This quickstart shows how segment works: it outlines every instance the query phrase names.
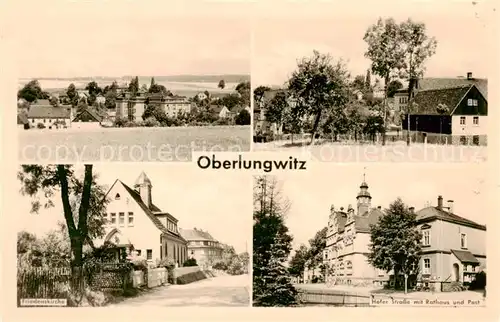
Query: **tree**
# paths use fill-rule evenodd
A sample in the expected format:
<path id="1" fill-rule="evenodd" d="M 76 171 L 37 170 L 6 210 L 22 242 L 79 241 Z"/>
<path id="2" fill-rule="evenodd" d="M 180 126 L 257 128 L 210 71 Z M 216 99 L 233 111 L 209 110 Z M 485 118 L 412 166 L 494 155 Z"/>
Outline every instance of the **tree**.
<path id="1" fill-rule="evenodd" d="M 304 271 L 306 261 L 309 259 L 309 251 L 307 247 L 303 243 L 295 252 L 289 263 L 289 268 L 288 270 L 291 275 L 297 277 L 302 276 L 302 275 Z"/>
<path id="2" fill-rule="evenodd" d="M 424 23 L 413 22 L 410 18 L 408 20 L 400 24 L 398 41 L 402 47 L 403 58 L 403 62 L 401 70 L 401 77 L 409 81 L 408 90 L 407 120 L 408 124 L 407 137 L 407 144 L 410 145 L 410 113 L 412 109 L 414 87 L 418 79 L 423 77 L 425 70 L 425 61 L 434 54 L 436 50 L 437 42 L 434 37 L 429 38 L 426 34 L 426 28 Z"/>
<path id="3" fill-rule="evenodd" d="M 72 82 L 68 87 L 66 93 L 69 99 L 71 104 L 73 107 L 77 106 L 77 105 L 79 101 L 79 96 L 75 86 Z"/>
<path id="4" fill-rule="evenodd" d="M 154 86 L 156 84 L 155 81 L 154 77 L 151 78 L 150 88 Z"/>
<path id="5" fill-rule="evenodd" d="M 443 115 L 448 113 L 449 111 L 449 109 L 446 104 L 442 103 L 439 103 L 436 109 L 436 110 L 440 116 L 440 143 L 442 143 L 442 117 Z"/>
<path id="6" fill-rule="evenodd" d="M 349 74 L 342 60 L 332 63 L 332 58 L 328 55 L 321 54 L 315 50 L 312 57 L 306 57 L 299 61 L 297 69 L 293 73 L 288 82 L 288 86 L 292 96 L 297 102 L 293 110 L 300 116 L 314 115 L 314 121 L 311 133 L 311 140 L 310 144 L 313 145 L 322 115 L 327 111 L 336 108 L 341 108 L 347 103 L 349 96 L 349 83 L 348 85 Z"/>
<path id="7" fill-rule="evenodd" d="M 376 224 L 371 226 L 370 231 L 370 252 L 368 256 L 368 262 L 376 268 L 389 272 L 393 269 L 395 281 L 397 281 L 399 274 L 404 274 L 404 282 L 405 294 L 408 288 L 407 281 L 410 274 L 415 275 L 419 265 L 421 245 L 421 234 L 417 228 L 416 223 L 416 214 L 405 205 L 400 198 L 394 201 L 380 218 Z"/>
<path id="8" fill-rule="evenodd" d="M 371 71 L 382 78 L 384 81 L 384 110 L 387 110 L 388 86 L 392 76 L 396 72 L 401 68 L 403 60 L 403 52 L 400 45 L 399 32 L 399 27 L 393 18 L 389 18 L 384 21 L 380 17 L 376 24 L 369 27 L 365 34 L 364 39 L 368 45 L 368 49 L 364 56 L 368 58 L 372 61 L 371 67 Z M 383 122 L 383 126 L 386 127 L 386 118 L 384 115 Z M 382 143 L 385 144 L 385 134 L 384 134 Z"/>
<path id="9" fill-rule="evenodd" d="M 229 95 L 225 95 L 218 100 L 216 102 L 217 105 L 221 106 L 225 106 L 231 111 L 235 107 L 239 105 L 245 106 L 241 103 L 241 97 L 237 94 L 227 94 Z"/>
<path id="10" fill-rule="evenodd" d="M 242 82 L 237 85 L 235 89 L 240 95 L 240 104 L 245 107 L 250 105 L 250 94 L 251 86 L 249 81 L 245 81 L 247 82 Z"/>
<path id="11" fill-rule="evenodd" d="M 387 90 L 387 97 L 392 98 L 398 90 L 403 88 L 403 84 L 398 80 L 392 80 L 391 82 L 390 80 Z"/>
<path id="12" fill-rule="evenodd" d="M 158 84 L 154 84 L 152 85 L 151 85 L 148 91 L 150 93 L 160 93 L 164 95 L 165 96 L 173 96 L 173 95 L 164 85 Z"/>
<path id="13" fill-rule="evenodd" d="M 271 89 L 270 87 L 264 86 L 258 86 L 258 87 L 254 89 L 254 94 L 253 92 L 255 102 L 259 102 L 263 97 L 265 92 L 270 91 Z"/>
<path id="14" fill-rule="evenodd" d="M 251 117 L 249 112 L 245 109 L 242 109 L 237 115 L 235 119 L 236 126 L 237 125 L 250 125 L 251 121 Z"/>
<path id="15" fill-rule="evenodd" d="M 366 77 L 364 87 L 367 92 L 371 92 L 372 91 L 371 80 L 371 73 L 369 69 L 368 68 L 366 75 Z"/>
<path id="16" fill-rule="evenodd" d="M 375 138 L 377 133 L 379 133 L 384 134 L 385 130 L 385 128 L 383 122 L 383 117 L 379 115 L 371 115 L 367 117 L 366 123 L 364 127 L 363 132 L 371 137 L 372 141 L 375 142 Z"/>
<path id="17" fill-rule="evenodd" d="M 282 199 L 276 181 L 266 176 L 262 176 L 255 179 L 254 190 L 254 212 L 253 216 L 254 220 L 253 233 L 253 298 L 254 306 L 291 306 L 297 303 L 296 297 L 297 293 L 291 282 L 291 277 L 284 265 L 287 260 L 291 250 L 292 237 L 289 233 L 284 221 L 284 217 L 288 209 L 288 203 Z"/>
<path id="18" fill-rule="evenodd" d="M 316 267 L 323 262 L 323 252 L 326 247 L 326 241 L 327 227 L 324 228 L 316 232 L 315 236 L 311 239 L 309 241 L 310 246 L 309 251 L 308 258 L 310 261 L 310 268 Z"/>
<path id="19" fill-rule="evenodd" d="M 157 120 L 158 122 L 163 123 L 167 118 L 166 112 L 162 106 L 158 104 L 150 104 L 152 103 L 148 104 L 147 105 L 142 116 L 143 120 L 145 120 L 152 117 L 153 118 Z"/>
<path id="20" fill-rule="evenodd" d="M 266 104 L 265 113 L 265 117 L 268 122 L 275 123 L 277 126 L 279 132 L 283 125 L 284 120 L 286 111 L 289 107 L 287 93 L 281 90 L 276 93 L 276 95 Z"/>
<path id="21" fill-rule="evenodd" d="M 49 208 L 54 206 L 54 199 L 58 193 L 62 203 L 64 217 L 72 255 L 71 259 L 72 275 L 72 289 L 76 294 L 82 290 L 83 245 L 87 243 L 92 246 L 92 238 L 102 237 L 103 231 L 102 227 L 108 201 L 105 197 L 105 189 L 97 184 L 97 178 L 93 173 L 93 165 L 84 165 L 84 175 L 83 180 L 76 176 L 72 165 L 22 165 L 17 177 L 22 185 L 21 193 L 33 197 L 31 213 L 38 213 L 41 207 Z"/>
<path id="22" fill-rule="evenodd" d="M 26 84 L 23 88 L 19 90 L 17 95 L 18 99 L 22 98 L 31 103 L 35 102 L 38 99 L 42 99 L 46 96 L 41 87 L 39 81 L 35 79 L 36 80 L 32 80 Z"/>
<path id="23" fill-rule="evenodd" d="M 218 86 L 220 89 L 224 89 L 225 87 L 225 82 L 223 79 L 219 81 Z"/>
<path id="24" fill-rule="evenodd" d="M 50 104 L 55 107 L 58 107 L 59 105 L 59 98 L 56 96 L 51 96 L 49 99 Z"/>
<path id="25" fill-rule="evenodd" d="M 129 84 L 128 89 L 129 92 L 131 93 L 132 97 L 135 97 L 137 94 L 139 90 L 140 86 L 138 76 L 134 77 Z"/>
<path id="26" fill-rule="evenodd" d="M 362 75 L 357 75 L 354 79 L 351 85 L 353 89 L 362 91 L 363 93 L 366 89 L 365 80 L 365 77 Z"/>

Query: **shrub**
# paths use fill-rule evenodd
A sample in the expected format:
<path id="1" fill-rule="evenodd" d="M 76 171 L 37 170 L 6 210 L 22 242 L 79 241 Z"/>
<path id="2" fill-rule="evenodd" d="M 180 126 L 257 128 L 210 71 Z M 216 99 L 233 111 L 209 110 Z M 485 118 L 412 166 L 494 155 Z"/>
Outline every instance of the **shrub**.
<path id="1" fill-rule="evenodd" d="M 223 271 L 227 270 L 227 265 L 223 262 L 218 262 L 213 265 L 212 266 L 213 269 L 218 270 L 223 270 Z"/>
<path id="2" fill-rule="evenodd" d="M 186 284 L 201 280 L 207 278 L 203 271 L 196 271 L 198 272 L 194 272 L 178 277 L 177 280 L 177 284 Z"/>
<path id="3" fill-rule="evenodd" d="M 153 117 L 148 117 L 144 122 L 144 126 L 149 127 L 156 127 L 160 126 L 160 122 L 159 122 Z"/>
<path id="4" fill-rule="evenodd" d="M 163 267 L 168 269 L 169 270 L 173 269 L 175 266 L 175 260 L 169 257 L 167 258 L 165 258 L 158 262 L 158 267 Z"/>
<path id="5" fill-rule="evenodd" d="M 128 121 L 126 118 L 121 117 L 117 116 L 114 121 L 114 126 L 119 127 L 124 127 L 125 125 Z"/>
<path id="6" fill-rule="evenodd" d="M 131 263 L 134 270 L 141 270 L 143 271 L 148 269 L 148 262 L 144 259 L 135 259 L 137 260 L 133 260 L 129 263 Z"/>
<path id="7" fill-rule="evenodd" d="M 235 119 L 235 123 L 238 125 L 250 125 L 251 119 L 250 113 L 247 110 L 243 109 L 238 114 Z"/>
<path id="8" fill-rule="evenodd" d="M 192 258 L 190 258 L 186 260 L 183 265 L 184 267 L 197 266 L 198 266 L 196 260 L 197 259 Z"/>
<path id="9" fill-rule="evenodd" d="M 44 129 L 47 127 L 42 123 L 38 123 L 37 126 L 38 129 Z"/>

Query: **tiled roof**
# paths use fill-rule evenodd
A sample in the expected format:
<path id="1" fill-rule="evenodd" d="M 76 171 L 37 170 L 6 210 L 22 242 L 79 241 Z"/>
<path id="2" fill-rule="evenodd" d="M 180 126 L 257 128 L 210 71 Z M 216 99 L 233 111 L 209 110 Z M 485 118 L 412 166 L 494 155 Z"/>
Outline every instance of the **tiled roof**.
<path id="1" fill-rule="evenodd" d="M 50 105 L 46 106 L 32 105 L 28 113 L 28 118 L 61 118 L 66 119 L 70 118 L 70 111 L 68 108 L 64 107 L 55 107 Z"/>
<path id="2" fill-rule="evenodd" d="M 426 222 L 431 221 L 436 219 L 450 222 L 471 227 L 483 230 L 486 230 L 486 226 L 482 225 L 470 220 L 446 211 L 438 209 L 437 207 L 432 206 L 421 209 L 417 213 L 417 222 Z"/>
<path id="3" fill-rule="evenodd" d="M 370 227 L 371 225 L 375 225 L 378 221 L 379 218 L 385 214 L 378 208 L 373 208 L 367 213 L 363 215 L 361 215 L 355 216 L 355 225 L 356 231 L 365 232 L 370 232 Z"/>
<path id="4" fill-rule="evenodd" d="M 166 229 L 166 228 L 161 222 L 153 213 L 153 211 L 157 211 L 155 210 L 161 211 L 159 208 L 153 205 L 152 204 L 151 209 L 146 206 L 142 200 L 138 192 L 131 188 L 127 186 L 127 185 L 120 181 L 120 183 L 124 186 L 127 191 L 138 204 L 144 212 L 150 219 L 153 223 L 162 233 L 173 236 L 178 238 L 182 238 L 182 236 L 174 233 Z"/>
<path id="5" fill-rule="evenodd" d="M 19 125 L 24 124 L 22 125 L 27 124 L 29 123 L 28 120 L 27 115 L 24 113 L 19 113 L 21 114 L 17 114 L 17 124 Z"/>
<path id="6" fill-rule="evenodd" d="M 459 250 L 455 250 L 451 249 L 451 252 L 463 263 L 475 263 L 479 264 L 480 263 L 478 260 L 471 252 L 467 251 Z"/>
<path id="7" fill-rule="evenodd" d="M 211 236 L 208 232 L 204 231 L 195 228 L 193 229 L 180 229 L 180 233 L 185 240 L 190 241 L 217 241 L 216 239 Z"/>
<path id="8" fill-rule="evenodd" d="M 51 105 L 49 100 L 47 99 L 37 99 L 36 102 L 32 103 L 31 107 L 32 106 L 36 106 L 38 105 L 43 106 L 49 106 Z"/>
<path id="9" fill-rule="evenodd" d="M 444 104 L 448 107 L 449 115 L 461 101 L 473 85 L 464 85 L 459 87 L 419 91 L 415 96 L 414 101 L 416 105 L 415 109 L 411 114 L 439 114 L 436 107 L 440 104 Z"/>
<path id="10" fill-rule="evenodd" d="M 468 79 L 464 77 L 459 77 L 457 78 L 424 78 L 419 80 L 419 90 L 428 90 L 459 87 L 466 85 L 476 85 L 476 86 L 484 97 L 487 99 L 488 93 L 488 79 Z"/>
<path id="11" fill-rule="evenodd" d="M 86 108 L 86 109 L 77 114 L 74 119 L 76 121 L 85 113 L 91 114 L 89 115 L 98 122 L 101 122 L 103 118 L 95 109 L 90 108 Z"/>

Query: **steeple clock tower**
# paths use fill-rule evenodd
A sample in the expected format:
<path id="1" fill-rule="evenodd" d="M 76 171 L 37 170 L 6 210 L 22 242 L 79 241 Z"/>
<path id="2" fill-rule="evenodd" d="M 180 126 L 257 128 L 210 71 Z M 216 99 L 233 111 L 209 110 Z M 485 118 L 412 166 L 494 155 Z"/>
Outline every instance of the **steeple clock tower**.
<path id="1" fill-rule="evenodd" d="M 372 198 L 369 192 L 368 191 L 368 186 L 366 182 L 365 173 L 363 173 L 363 181 L 361 185 L 360 186 L 360 190 L 356 198 L 357 200 L 357 213 L 360 217 L 364 215 L 368 212 L 371 207 L 371 198 Z"/>

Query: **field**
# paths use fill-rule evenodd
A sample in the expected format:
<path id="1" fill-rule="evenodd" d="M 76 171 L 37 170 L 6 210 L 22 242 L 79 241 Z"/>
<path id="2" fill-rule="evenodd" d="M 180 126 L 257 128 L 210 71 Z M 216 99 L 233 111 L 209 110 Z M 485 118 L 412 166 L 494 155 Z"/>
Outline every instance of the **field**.
<path id="1" fill-rule="evenodd" d="M 256 143 L 252 146 L 254 151 L 276 151 L 308 155 L 315 161 L 334 162 L 483 162 L 487 160 L 487 146 L 464 146 L 442 145 L 415 143 L 407 146 L 405 142 L 401 142 L 389 143 L 384 146 L 377 144 L 336 143 L 328 142 L 312 146 L 307 146 L 308 142 L 300 142 L 293 145 L 288 141 L 277 141 L 268 143 Z"/>
<path id="2" fill-rule="evenodd" d="M 79 162 L 138 161 L 152 162 L 179 161 L 191 161 L 192 151 L 204 151 L 208 152 L 225 151 L 250 151 L 250 126 L 218 126 L 216 127 L 187 127 L 165 128 L 102 128 L 79 130 L 74 129 L 60 130 L 19 130 L 19 143 L 18 158 L 20 162 L 27 163 L 35 162 L 50 163 Z"/>

